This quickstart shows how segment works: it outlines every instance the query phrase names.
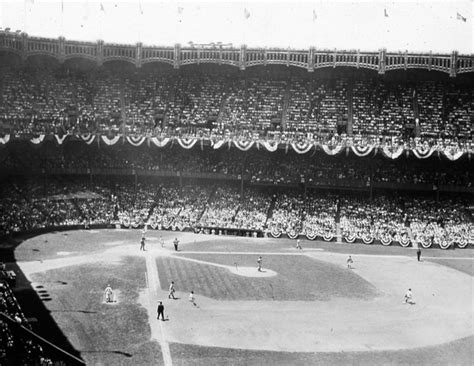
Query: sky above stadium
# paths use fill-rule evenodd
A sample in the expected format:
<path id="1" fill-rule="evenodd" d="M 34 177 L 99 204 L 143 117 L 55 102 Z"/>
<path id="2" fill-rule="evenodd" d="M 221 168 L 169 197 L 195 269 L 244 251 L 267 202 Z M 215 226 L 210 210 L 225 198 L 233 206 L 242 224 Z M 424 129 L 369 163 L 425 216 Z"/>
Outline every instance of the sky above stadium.
<path id="1" fill-rule="evenodd" d="M 207 44 L 220 42 L 238 47 L 243 44 L 253 47 L 307 48 L 313 46 L 322 49 L 356 49 L 372 51 L 384 48 L 390 51 L 433 52 L 447 53 L 456 50 L 464 54 L 474 54 L 473 26 L 474 0 L 414 1 L 338 1 L 252 2 L 230 2 L 174 1 L 154 2 L 143 0 L 116 1 L 110 0 L 95 1 L 49 0 L 2 0 L 0 6 L 0 27 L 24 31 L 30 35 L 56 38 L 62 34 L 66 39 L 94 41 L 101 39 L 106 42 L 132 44 L 139 41 L 148 45 L 199 44 Z"/>

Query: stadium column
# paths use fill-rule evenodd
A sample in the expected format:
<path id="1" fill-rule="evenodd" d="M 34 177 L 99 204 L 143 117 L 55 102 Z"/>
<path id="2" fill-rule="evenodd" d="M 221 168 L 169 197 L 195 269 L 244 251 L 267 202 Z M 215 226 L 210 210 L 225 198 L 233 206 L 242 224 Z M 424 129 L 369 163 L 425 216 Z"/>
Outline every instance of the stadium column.
<path id="1" fill-rule="evenodd" d="M 48 184 L 48 178 L 47 159 L 47 143 L 44 143 L 43 152 L 43 166 L 42 170 L 44 177 L 44 192 L 45 198 L 48 194 L 48 190 L 47 192 Z"/>
<path id="2" fill-rule="evenodd" d="M 353 92 L 354 78 L 354 74 L 355 73 L 351 72 L 349 82 L 347 88 L 347 94 L 348 112 L 348 116 L 346 128 L 346 133 L 351 136 L 353 132 Z"/>
<path id="3" fill-rule="evenodd" d="M 456 77 L 457 72 L 457 68 L 458 54 L 456 51 L 453 51 L 451 55 L 450 62 L 450 71 L 449 73 L 450 77 Z"/>
<path id="4" fill-rule="evenodd" d="M 370 196 L 370 200 L 372 203 L 373 195 L 373 164 L 371 160 L 370 164 L 370 168 L 369 183 Z"/>

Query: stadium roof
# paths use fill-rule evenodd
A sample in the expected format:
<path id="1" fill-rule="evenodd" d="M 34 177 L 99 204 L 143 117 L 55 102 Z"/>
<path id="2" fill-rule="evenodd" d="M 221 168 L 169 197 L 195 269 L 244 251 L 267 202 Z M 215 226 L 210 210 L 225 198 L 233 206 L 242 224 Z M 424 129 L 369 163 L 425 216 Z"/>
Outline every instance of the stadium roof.
<path id="1" fill-rule="evenodd" d="M 9 28 L 11 32 L 20 31 L 33 35 L 56 38 L 61 35 L 69 39 L 91 41 L 101 39 L 107 42 L 132 44 L 138 42 L 150 45 L 205 44 L 220 42 L 238 47 L 242 44 L 252 47 L 278 47 L 305 48 L 314 46 L 318 48 L 376 50 L 384 48 L 390 51 L 429 52 L 447 53 L 454 51 L 464 54 L 474 54 L 473 17 L 474 2 L 467 0 L 462 1 L 448 0 L 433 2 L 429 0 L 392 2 L 378 0 L 358 1 L 277 2 L 264 1 L 254 2 L 230 2 L 170 1 L 154 2 L 143 0 L 128 0 L 124 2 L 105 0 L 74 1 L 70 0 L 4 0 L 0 6 L 0 27 Z"/>

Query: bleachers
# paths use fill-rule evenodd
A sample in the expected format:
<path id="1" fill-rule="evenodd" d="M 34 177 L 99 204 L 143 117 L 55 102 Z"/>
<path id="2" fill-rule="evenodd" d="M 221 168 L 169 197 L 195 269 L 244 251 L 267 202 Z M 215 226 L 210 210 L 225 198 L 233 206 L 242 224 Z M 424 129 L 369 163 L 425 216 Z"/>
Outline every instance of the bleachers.
<path id="1" fill-rule="evenodd" d="M 343 76 L 330 79 L 308 78 L 297 74 L 286 77 L 267 73 L 238 76 L 222 73 L 157 73 L 127 70 L 122 73 L 114 69 L 93 70 L 89 73 L 72 69 L 20 68 L 2 68 L 2 91 L 0 113 L 4 129 L 20 133 L 51 133 L 108 132 L 134 134 L 156 133 L 164 131 L 168 133 L 184 132 L 196 134 L 198 130 L 235 133 L 242 131 L 255 131 L 260 135 L 275 131 L 299 132 L 329 138 L 338 132 L 338 125 L 351 125 L 353 135 L 394 137 L 401 140 L 413 136 L 406 133 L 406 126 L 419 121 L 419 136 L 423 139 L 447 138 L 453 140 L 472 139 L 472 118 L 474 89 L 471 85 L 438 80 L 388 81 L 369 77 L 350 79 Z"/>
<path id="2" fill-rule="evenodd" d="M 27 320 L 18 302 L 9 285 L 5 282 L 0 282 L 0 312 L 15 322 L 15 324 L 1 316 L 0 321 L 0 363 L 6 365 L 10 364 L 33 365 L 39 364 L 44 365 L 53 365 L 52 361 L 46 357 L 42 348 L 39 344 L 28 338 L 22 337 L 16 328 L 19 324 L 31 330 L 31 326 Z"/>
<path id="3" fill-rule="evenodd" d="M 414 123 L 413 98 L 413 88 L 409 85 L 393 85 L 374 81 L 370 82 L 356 81 L 353 90 L 353 106 L 354 110 L 353 133 L 357 134 L 379 136 L 390 136 L 399 137 L 403 136 L 403 129 L 406 123 Z"/>
<path id="4" fill-rule="evenodd" d="M 275 190 L 266 188 L 249 187 L 244 189 L 243 196 L 237 187 L 221 183 L 212 188 L 208 185 L 190 184 L 180 187 L 173 184 L 136 183 L 116 180 L 90 183 L 75 179 L 66 181 L 50 181 L 46 190 L 41 183 L 33 181 L 1 185 L 3 198 L 0 202 L 0 233 L 9 234 L 40 228 L 73 225 L 106 224 L 118 223 L 135 227 L 150 224 L 167 229 L 172 228 L 184 229 L 207 228 L 277 232 L 295 235 L 325 235 L 331 237 L 336 235 L 337 220 L 339 220 L 343 237 L 353 236 L 362 237 L 370 235 L 377 239 L 387 234 L 393 238 L 411 228 L 415 238 L 424 237 L 430 232 L 437 242 L 443 238 L 465 236 L 472 231 L 472 218 L 463 199 L 457 198 L 445 198 L 439 201 L 432 198 L 419 198 L 410 194 L 402 196 L 377 195 L 371 201 L 367 195 L 309 192 L 305 195 L 297 187 Z"/>

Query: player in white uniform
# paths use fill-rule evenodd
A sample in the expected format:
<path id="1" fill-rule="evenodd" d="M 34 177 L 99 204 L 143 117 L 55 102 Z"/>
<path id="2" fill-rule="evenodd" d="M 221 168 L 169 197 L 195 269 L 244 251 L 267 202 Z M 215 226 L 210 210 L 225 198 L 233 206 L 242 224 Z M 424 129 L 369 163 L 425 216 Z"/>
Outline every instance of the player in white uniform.
<path id="1" fill-rule="evenodd" d="M 111 284 L 108 284 L 104 292 L 105 296 L 105 302 L 108 303 L 113 302 L 113 291 L 110 285 Z"/>
<path id="2" fill-rule="evenodd" d="M 413 300 L 412 296 L 413 298 L 412 290 L 410 289 L 409 288 L 405 295 L 405 303 L 414 304 Z"/>
<path id="3" fill-rule="evenodd" d="M 195 300 L 194 291 L 191 291 L 189 295 L 189 300 L 193 306 L 197 306 L 197 303 L 196 305 Z"/>
<path id="4" fill-rule="evenodd" d="M 169 287 L 169 293 L 168 297 L 174 299 L 176 299 L 175 295 L 174 297 L 175 290 L 174 286 L 174 282 L 172 281 Z"/>
<path id="5" fill-rule="evenodd" d="M 297 239 L 296 244 L 296 249 L 298 249 L 302 250 L 301 243 L 300 245 L 300 241 L 301 240 Z"/>

